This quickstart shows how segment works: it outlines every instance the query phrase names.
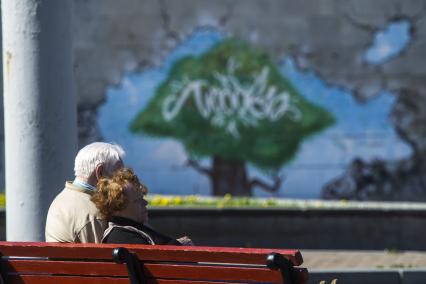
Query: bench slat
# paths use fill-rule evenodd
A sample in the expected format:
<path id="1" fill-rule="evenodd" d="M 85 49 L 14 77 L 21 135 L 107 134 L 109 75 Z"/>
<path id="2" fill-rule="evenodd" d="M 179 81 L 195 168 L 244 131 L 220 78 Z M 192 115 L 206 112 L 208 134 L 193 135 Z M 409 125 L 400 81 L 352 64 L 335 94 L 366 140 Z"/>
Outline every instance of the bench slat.
<path id="1" fill-rule="evenodd" d="M 262 249 L 233 248 L 215 247 L 192 247 L 170 246 L 130 245 L 104 244 L 95 247 L 91 244 L 36 243 L 14 242 L 0 242 L 0 254 L 6 256 L 48 257 L 62 259 L 111 259 L 111 250 L 119 246 L 125 247 L 137 254 L 140 260 L 157 261 L 196 262 L 222 262 L 233 263 L 256 264 L 265 264 L 266 255 L 272 252 L 277 252 L 288 258 L 296 267 L 303 263 L 303 258 L 298 250 Z"/>
<path id="2" fill-rule="evenodd" d="M 246 267 L 234 267 L 202 265 L 193 264 L 195 265 L 157 264 L 148 263 L 144 265 L 144 271 L 147 278 L 179 279 L 196 280 L 244 281 L 255 281 L 282 282 L 282 277 L 279 271 L 272 271 L 268 268 Z M 43 273 L 69 275 L 90 276 L 88 275 L 109 276 L 128 276 L 126 265 L 121 264 L 98 262 L 82 262 L 50 261 L 22 260 L 9 260 L 6 265 L 7 271 L 22 274 L 39 274 Z"/>
<path id="3" fill-rule="evenodd" d="M 57 276 L 35 275 L 12 275 L 7 277 L 6 283 L 9 284 L 75 284 L 79 283 L 90 284 L 126 284 L 130 283 L 128 278 L 98 277 L 87 277 L 65 276 Z"/>
<path id="4" fill-rule="evenodd" d="M 78 283 L 91 284 L 128 284 L 129 282 L 128 278 L 97 277 L 84 277 L 62 276 L 52 276 L 30 275 L 24 275 L 20 276 L 12 276 L 8 277 L 6 283 L 11 284 L 74 284 Z M 241 282 L 224 282 L 198 281 L 176 280 L 171 280 L 160 279 L 156 280 L 148 280 L 148 284 L 184 284 L 186 283 L 193 284 L 241 284 Z"/>
<path id="5" fill-rule="evenodd" d="M 36 260 L 9 260 L 4 263 L 5 271 L 10 271 L 11 273 L 26 274 L 63 274 L 70 275 L 93 276 L 128 276 L 128 271 L 125 264 L 118 264 L 111 262 L 98 262 L 68 261 L 58 261 Z"/>

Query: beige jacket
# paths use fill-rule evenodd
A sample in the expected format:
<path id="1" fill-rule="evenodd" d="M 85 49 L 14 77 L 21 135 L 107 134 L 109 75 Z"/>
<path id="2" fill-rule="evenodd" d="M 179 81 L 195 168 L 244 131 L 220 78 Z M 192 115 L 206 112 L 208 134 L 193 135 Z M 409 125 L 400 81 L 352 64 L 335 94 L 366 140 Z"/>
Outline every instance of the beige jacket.
<path id="1" fill-rule="evenodd" d="M 102 239 L 103 233 L 107 226 L 107 222 L 101 219 L 98 211 L 94 203 L 90 199 L 92 192 L 69 182 L 66 182 L 64 190 L 56 196 L 49 209 L 46 222 L 45 235 L 47 242 L 64 242 L 87 243 L 100 243 Z"/>

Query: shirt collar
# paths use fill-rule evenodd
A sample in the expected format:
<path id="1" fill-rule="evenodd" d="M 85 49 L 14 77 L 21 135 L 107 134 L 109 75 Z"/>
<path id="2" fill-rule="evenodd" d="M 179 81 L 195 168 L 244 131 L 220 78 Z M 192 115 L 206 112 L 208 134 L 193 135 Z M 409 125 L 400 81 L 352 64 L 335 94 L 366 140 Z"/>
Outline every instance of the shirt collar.
<path id="1" fill-rule="evenodd" d="M 76 178 L 73 182 L 74 185 L 79 186 L 91 191 L 95 191 L 96 189 L 96 187 L 88 183 L 81 181 Z"/>

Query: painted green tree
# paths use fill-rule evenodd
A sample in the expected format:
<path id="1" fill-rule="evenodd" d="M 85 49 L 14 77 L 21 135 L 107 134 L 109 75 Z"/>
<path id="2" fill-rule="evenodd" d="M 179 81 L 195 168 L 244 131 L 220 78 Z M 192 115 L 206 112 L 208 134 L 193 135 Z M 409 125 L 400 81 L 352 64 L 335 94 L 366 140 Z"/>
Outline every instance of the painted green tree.
<path id="1" fill-rule="evenodd" d="M 243 42 L 233 39 L 227 39 L 216 45 L 199 57 L 185 57 L 174 64 L 167 78 L 157 89 L 155 95 L 143 110 L 135 117 L 130 126 L 131 131 L 157 137 L 172 137 L 181 142 L 190 158 L 188 164 L 198 171 L 209 176 L 212 184 L 212 195 L 232 194 L 250 196 L 255 186 L 270 191 L 277 191 L 281 185 L 281 178 L 272 174 L 273 182 L 268 183 L 256 178 L 250 178 L 247 173 L 247 162 L 270 173 L 276 173 L 285 164 L 294 158 L 303 140 L 310 136 L 323 130 L 334 123 L 334 117 L 324 109 L 304 99 L 290 83 L 279 71 L 266 53 Z M 212 157 L 211 167 L 202 167 L 196 159 Z"/>

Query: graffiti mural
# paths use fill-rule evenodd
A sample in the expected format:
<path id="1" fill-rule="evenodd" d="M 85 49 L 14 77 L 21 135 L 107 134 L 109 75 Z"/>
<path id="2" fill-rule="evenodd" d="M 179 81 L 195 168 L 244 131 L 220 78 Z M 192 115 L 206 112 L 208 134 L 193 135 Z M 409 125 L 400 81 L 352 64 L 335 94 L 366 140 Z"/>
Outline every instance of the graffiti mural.
<path id="1" fill-rule="evenodd" d="M 153 193 L 174 194 L 192 194 L 276 196 L 303 198 L 316 198 L 320 196 L 322 188 L 331 180 L 342 174 L 345 168 L 356 158 L 371 160 L 383 158 L 396 160 L 411 154 L 410 148 L 397 137 L 389 121 L 388 116 L 395 99 L 393 94 L 384 92 L 376 98 L 365 103 L 356 101 L 351 94 L 340 89 L 329 86 L 312 72 L 297 70 L 291 57 L 275 63 L 267 53 L 238 39 L 226 38 L 214 30 L 199 30 L 169 54 L 161 67 L 146 69 L 143 73 L 129 75 L 124 78 L 120 87 L 109 89 L 106 102 L 99 110 L 99 125 L 105 140 L 115 142 L 124 146 L 129 154 L 125 161 L 138 172 Z"/>
<path id="2" fill-rule="evenodd" d="M 189 165 L 211 179 L 213 195 L 222 195 L 229 193 L 236 195 L 252 195 L 252 188 L 256 186 L 273 192 L 278 190 L 281 184 L 280 177 L 276 176 L 272 186 L 258 179 L 250 179 L 247 174 L 245 163 L 250 163 L 260 168 L 276 172 L 296 155 L 299 147 L 305 138 L 325 128 L 334 122 L 331 114 L 303 98 L 279 72 L 267 55 L 235 40 L 223 40 L 198 58 L 187 57 L 174 64 L 166 81 L 159 86 L 154 97 L 132 123 L 131 130 L 136 133 L 140 132 L 161 137 L 174 137 L 182 143 L 190 159 Z M 211 168 L 201 167 L 194 159 L 198 157 L 208 157 L 212 159 Z"/>

